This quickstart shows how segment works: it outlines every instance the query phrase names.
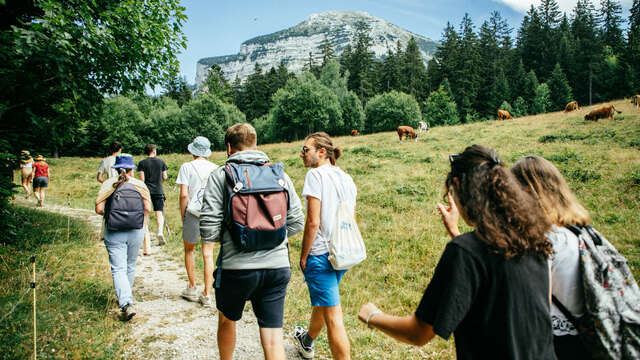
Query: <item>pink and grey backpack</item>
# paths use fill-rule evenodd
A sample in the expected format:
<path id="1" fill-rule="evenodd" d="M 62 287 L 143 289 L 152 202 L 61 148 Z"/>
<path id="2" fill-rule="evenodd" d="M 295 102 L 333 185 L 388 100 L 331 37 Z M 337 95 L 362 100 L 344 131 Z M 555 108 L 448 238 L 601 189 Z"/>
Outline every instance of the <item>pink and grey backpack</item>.
<path id="1" fill-rule="evenodd" d="M 286 220 L 289 202 L 284 171 L 282 162 L 260 164 L 227 162 L 224 168 L 226 176 L 226 187 L 228 194 L 227 208 L 225 212 L 224 229 L 229 232 L 235 245 L 239 250 L 247 252 L 272 249 L 281 244 L 286 238 Z M 219 287 L 221 275 L 222 245 L 217 263 L 216 287 Z"/>

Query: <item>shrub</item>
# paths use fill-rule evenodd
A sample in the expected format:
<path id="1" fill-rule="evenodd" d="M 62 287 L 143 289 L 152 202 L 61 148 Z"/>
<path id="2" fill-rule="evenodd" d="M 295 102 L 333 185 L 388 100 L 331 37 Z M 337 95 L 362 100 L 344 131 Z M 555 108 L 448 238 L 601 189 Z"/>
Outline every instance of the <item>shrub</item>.
<path id="1" fill-rule="evenodd" d="M 528 108 L 526 102 L 522 97 L 518 96 L 514 103 L 512 116 L 515 117 L 519 117 L 528 115 Z"/>
<path id="2" fill-rule="evenodd" d="M 531 108 L 531 112 L 534 114 L 538 114 L 547 112 L 551 108 L 552 104 L 550 98 L 550 92 L 549 88 L 546 83 L 542 83 L 536 88 L 535 95 Z"/>
<path id="3" fill-rule="evenodd" d="M 431 92 L 423 107 L 423 118 L 433 126 L 442 125 L 451 125 L 460 123 L 459 117 L 456 104 L 448 93 L 446 87 L 441 85 L 436 91 Z"/>
<path id="4" fill-rule="evenodd" d="M 366 119 L 366 129 L 370 132 L 377 132 L 394 130 L 400 125 L 407 125 L 416 128 L 418 124 L 422 119 L 419 105 L 413 96 L 405 93 L 394 91 L 377 95 L 370 100 L 365 107 Z"/>

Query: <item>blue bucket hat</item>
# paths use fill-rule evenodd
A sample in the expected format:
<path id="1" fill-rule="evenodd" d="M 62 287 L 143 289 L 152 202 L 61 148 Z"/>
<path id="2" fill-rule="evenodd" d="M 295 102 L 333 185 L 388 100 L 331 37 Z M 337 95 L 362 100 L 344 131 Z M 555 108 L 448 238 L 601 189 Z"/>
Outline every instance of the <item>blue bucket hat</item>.
<path id="1" fill-rule="evenodd" d="M 133 159 L 132 155 L 126 154 L 120 154 L 122 155 L 117 155 L 115 160 L 115 164 L 111 166 L 112 168 L 117 169 L 121 168 L 124 169 L 135 169 L 137 168 L 133 161 Z"/>
<path id="2" fill-rule="evenodd" d="M 208 157 L 211 155 L 210 145 L 211 146 L 210 142 L 207 138 L 202 136 L 197 136 L 193 141 L 193 142 L 188 145 L 188 151 L 195 156 Z"/>

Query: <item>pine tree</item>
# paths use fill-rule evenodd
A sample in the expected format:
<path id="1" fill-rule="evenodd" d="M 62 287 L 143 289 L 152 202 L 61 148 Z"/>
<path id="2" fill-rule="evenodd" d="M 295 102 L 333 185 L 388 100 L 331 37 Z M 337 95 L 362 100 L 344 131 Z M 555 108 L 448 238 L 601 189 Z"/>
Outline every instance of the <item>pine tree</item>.
<path id="1" fill-rule="evenodd" d="M 537 9 L 543 24 L 547 27 L 551 29 L 556 27 L 560 21 L 560 17 L 561 13 L 557 1 L 553 0 L 541 0 L 541 2 Z"/>
<path id="2" fill-rule="evenodd" d="M 556 63 L 555 67 L 548 82 L 550 92 L 551 100 L 551 107 L 547 110 L 554 111 L 558 111 L 564 109 L 564 108 L 568 102 L 572 101 L 572 93 L 565 75 L 559 63 Z"/>
<path id="3" fill-rule="evenodd" d="M 356 22 L 355 46 L 349 47 L 343 53 L 341 62 L 345 69 L 349 71 L 349 79 L 348 84 L 349 90 L 356 92 L 362 103 L 372 95 L 373 91 L 371 84 L 371 70 L 374 60 L 374 54 L 369 49 L 372 42 L 370 35 L 370 26 L 363 21 Z"/>
<path id="4" fill-rule="evenodd" d="M 546 113 L 551 108 L 550 92 L 549 88 L 546 83 L 542 83 L 536 88 L 535 95 L 531 108 L 532 114 Z"/>
<path id="5" fill-rule="evenodd" d="M 533 70 L 536 74 L 540 74 L 544 69 L 548 60 L 543 57 L 547 52 L 546 48 L 549 44 L 545 44 L 545 38 L 542 20 L 539 15 L 537 10 L 532 5 L 524 18 L 518 33 L 517 44 L 517 48 L 521 56 L 525 69 Z"/>
<path id="6" fill-rule="evenodd" d="M 626 62 L 630 68 L 631 81 L 635 90 L 634 93 L 640 92 L 640 0 L 634 0 L 630 10 L 628 35 L 627 36 Z"/>
<path id="7" fill-rule="evenodd" d="M 571 25 L 571 31 L 574 39 L 575 49 L 575 71 L 572 78 L 569 78 L 569 82 L 574 91 L 574 96 L 577 101 L 582 104 L 592 104 L 593 100 L 593 79 L 596 64 L 602 53 L 602 47 L 597 34 L 598 30 L 597 26 L 598 20 L 595 8 L 590 0 L 578 0 L 575 8 Z"/>
<path id="8" fill-rule="evenodd" d="M 538 88 L 539 84 L 537 77 L 534 71 L 532 69 L 525 78 L 523 90 L 521 95 L 526 101 L 530 110 L 534 99 L 536 95 L 536 89 Z"/>
<path id="9" fill-rule="evenodd" d="M 232 102 L 231 86 L 230 85 L 224 76 L 224 74 L 221 68 L 218 64 L 214 64 L 208 71 L 207 76 L 203 83 L 203 91 L 215 95 L 219 99 L 223 101 L 228 103 Z"/>
<path id="10" fill-rule="evenodd" d="M 329 61 L 335 58 L 333 45 L 325 35 L 325 37 L 323 41 L 319 47 L 320 52 L 322 55 L 322 65 L 320 66 L 324 67 L 327 63 Z"/>
<path id="11" fill-rule="evenodd" d="M 622 53 L 624 45 L 623 33 L 621 28 L 622 18 L 622 7 L 619 1 L 611 0 L 601 0 L 601 6 L 600 13 L 602 21 L 602 25 L 601 29 L 602 33 L 602 39 L 603 45 L 608 46 L 617 54 Z"/>
<path id="12" fill-rule="evenodd" d="M 478 40 L 473 28 L 473 23 L 469 15 L 466 13 L 461 22 L 460 27 L 461 38 L 460 43 L 460 59 L 459 68 L 452 74 L 456 77 L 451 78 L 454 93 L 457 103 L 460 104 L 460 113 L 464 118 L 468 113 L 477 111 L 477 105 L 473 100 L 477 100 L 477 95 L 481 84 L 480 73 L 480 57 L 477 46 Z"/>
<path id="13" fill-rule="evenodd" d="M 460 37 L 451 24 L 448 21 L 443 33 L 441 41 L 437 51 L 434 55 L 434 60 L 433 73 L 436 73 L 439 78 L 455 78 L 457 69 L 461 66 L 459 59 L 460 49 Z M 440 83 L 435 83 L 431 85 L 436 88 Z"/>
<path id="14" fill-rule="evenodd" d="M 513 107 L 513 111 L 512 116 L 515 117 L 519 117 L 528 115 L 528 109 L 526 101 L 522 98 L 523 97 L 518 96 L 515 101 Z"/>
<path id="15" fill-rule="evenodd" d="M 503 70 L 500 69 L 493 85 L 490 93 L 489 104 L 491 111 L 486 114 L 488 116 L 492 116 L 497 110 L 502 103 L 510 99 L 510 92 L 509 85 Z"/>
<path id="16" fill-rule="evenodd" d="M 402 85 L 402 74 L 401 59 L 403 56 L 400 40 L 397 43 L 396 51 L 388 49 L 387 57 L 382 61 L 382 69 L 380 73 L 380 88 L 382 92 L 388 92 L 392 90 L 401 91 Z"/>
<path id="17" fill-rule="evenodd" d="M 403 76 L 403 92 L 413 95 L 416 100 L 421 104 L 426 98 L 425 85 L 427 81 L 426 74 L 426 69 L 415 38 L 412 37 L 409 41 L 402 57 L 402 63 L 401 72 Z"/>
<path id="18" fill-rule="evenodd" d="M 514 66 L 514 70 L 510 78 L 509 85 L 510 83 L 512 99 L 515 100 L 516 97 L 524 96 L 525 88 L 526 81 L 527 77 L 521 57 L 516 57 L 518 65 Z"/>
<path id="19" fill-rule="evenodd" d="M 506 67 L 510 45 L 510 41 L 509 34 L 510 30 L 507 23 L 497 11 L 493 11 L 488 21 L 483 22 L 479 32 L 478 49 L 480 55 L 481 63 L 480 67 L 482 84 L 481 88 L 487 88 L 491 89 L 495 87 L 498 75 Z M 478 95 L 479 112 L 484 115 L 489 116 L 493 114 L 496 105 L 491 96 L 491 92 L 481 91 Z"/>

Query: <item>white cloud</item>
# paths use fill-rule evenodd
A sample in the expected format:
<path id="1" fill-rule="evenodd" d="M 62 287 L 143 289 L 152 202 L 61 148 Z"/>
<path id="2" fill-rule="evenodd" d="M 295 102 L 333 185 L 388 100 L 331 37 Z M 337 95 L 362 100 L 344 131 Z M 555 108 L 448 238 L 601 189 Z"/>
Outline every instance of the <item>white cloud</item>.
<path id="1" fill-rule="evenodd" d="M 540 4 L 540 0 L 492 0 L 506 5 L 517 11 L 524 13 L 529 10 L 532 4 L 536 7 Z M 562 12 L 567 12 L 567 14 L 570 14 L 577 2 L 576 0 L 558 0 L 557 2 Z M 631 6 L 632 0 L 622 0 L 621 3 L 623 8 L 627 9 Z M 594 5 L 598 8 L 600 2 L 597 0 L 593 0 Z"/>

